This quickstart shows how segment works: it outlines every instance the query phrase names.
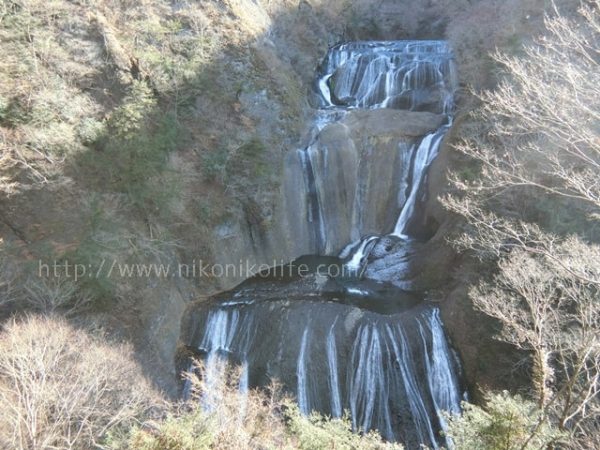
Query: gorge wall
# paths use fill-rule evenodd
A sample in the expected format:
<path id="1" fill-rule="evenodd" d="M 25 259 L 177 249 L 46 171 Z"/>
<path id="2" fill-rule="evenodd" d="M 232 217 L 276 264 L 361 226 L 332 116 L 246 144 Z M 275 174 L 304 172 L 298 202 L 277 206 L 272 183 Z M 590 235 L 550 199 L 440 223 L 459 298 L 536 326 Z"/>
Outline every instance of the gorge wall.
<path id="1" fill-rule="evenodd" d="M 68 260 L 98 269 L 101 261 L 132 263 L 188 263 L 200 257 L 206 263 L 236 263 L 241 259 L 267 264 L 317 250 L 314 230 L 304 224 L 308 206 L 295 186 L 306 186 L 297 152 L 313 144 L 314 168 L 325 182 L 317 187 L 327 217 L 327 253 L 336 254 L 346 243 L 377 231 L 375 223 L 391 231 L 400 207 L 386 186 L 397 186 L 401 158 L 394 151 L 401 142 L 408 147 L 416 142 L 416 136 L 439 126 L 438 112 L 352 111 L 316 137 L 306 130 L 314 108 L 314 74 L 329 46 L 348 40 L 448 38 L 457 56 L 461 81 L 481 88 L 494 80 L 486 53 L 497 47 L 510 50 L 539 26 L 543 1 L 378 1 L 268 1 L 235 0 L 196 2 L 40 2 L 29 0 L 10 5 L 1 35 L 6 51 L 0 90 L 0 123 L 3 149 L 1 209 L 2 256 L 9 268 L 1 273 L 15 274 L 23 287 L 36 278 L 35 263 Z M 242 278 L 196 278 L 114 277 L 78 280 L 72 293 L 90 295 L 89 308 L 73 320 L 91 323 L 118 339 L 132 341 L 148 373 L 163 388 L 174 393 L 175 377 L 173 361 L 182 315 L 189 302 L 237 284 Z M 459 263 L 445 240 L 457 228 L 435 199 L 445 188 L 445 170 L 462 164 L 449 145 L 460 127 L 451 130 L 429 172 L 427 201 L 421 222 L 411 226 L 429 240 L 414 262 L 413 284 L 436 300 L 443 300 L 447 283 L 452 283 L 451 312 L 445 319 L 449 330 L 469 352 L 464 358 L 468 379 L 484 379 L 495 370 L 492 360 L 479 367 L 485 351 L 477 343 L 490 332 L 484 328 L 466 333 L 479 319 L 472 316 L 458 271 Z M 125 131 L 127 143 L 110 146 L 110 137 Z M 0 310 L 7 314 L 27 308 L 25 303 Z M 31 32 L 26 36 L 9 28 L 25 24 Z M 336 155 L 339 151 L 348 153 L 340 167 Z M 459 106 L 468 100 L 459 90 Z M 132 126 L 119 130 L 123 119 Z"/>

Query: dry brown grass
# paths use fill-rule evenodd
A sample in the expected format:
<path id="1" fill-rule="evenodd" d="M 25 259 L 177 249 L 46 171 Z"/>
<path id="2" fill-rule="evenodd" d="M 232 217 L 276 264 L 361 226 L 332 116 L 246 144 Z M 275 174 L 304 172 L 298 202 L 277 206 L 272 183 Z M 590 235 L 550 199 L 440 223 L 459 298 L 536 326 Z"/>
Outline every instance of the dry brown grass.
<path id="1" fill-rule="evenodd" d="M 130 425 L 147 412 L 153 404 L 160 405 L 160 397 L 147 382 L 133 359 L 131 349 L 125 345 L 111 345 L 56 318 L 42 318 L 33 316 L 21 321 L 13 321 L 7 324 L 0 335 L 0 401 L 2 408 L 0 419 L 0 447 L 19 449 L 81 449 L 94 447 L 110 430 Z"/>

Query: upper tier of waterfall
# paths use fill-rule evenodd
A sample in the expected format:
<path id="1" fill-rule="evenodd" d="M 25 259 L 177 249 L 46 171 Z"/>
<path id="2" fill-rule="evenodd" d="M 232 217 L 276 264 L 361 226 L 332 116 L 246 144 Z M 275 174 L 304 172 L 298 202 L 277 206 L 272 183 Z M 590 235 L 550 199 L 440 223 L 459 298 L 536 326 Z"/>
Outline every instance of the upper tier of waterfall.
<path id="1" fill-rule="evenodd" d="M 370 41 L 343 43 L 330 48 L 317 71 L 315 88 L 318 106 L 309 144 L 297 152 L 303 174 L 304 187 L 299 192 L 304 198 L 306 234 L 318 254 L 335 254 L 350 240 L 355 241 L 366 235 L 390 233 L 403 238 L 409 237 L 409 228 L 418 217 L 428 168 L 436 156 L 450 121 L 457 79 L 453 55 L 446 41 Z M 359 267 L 360 257 L 354 253 L 348 263 Z"/>
<path id="2" fill-rule="evenodd" d="M 457 85 L 457 81 L 452 54 L 446 41 L 365 41 L 340 44 L 331 48 L 319 69 L 319 74 L 316 83 L 321 108 L 388 108 L 447 113 L 452 110 L 454 91 Z"/>

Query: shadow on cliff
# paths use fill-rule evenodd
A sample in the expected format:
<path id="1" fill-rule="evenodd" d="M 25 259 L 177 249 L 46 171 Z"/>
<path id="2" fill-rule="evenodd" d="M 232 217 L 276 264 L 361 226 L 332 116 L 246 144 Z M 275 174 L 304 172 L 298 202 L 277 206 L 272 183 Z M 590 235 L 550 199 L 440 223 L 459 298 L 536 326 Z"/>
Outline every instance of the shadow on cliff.
<path id="1" fill-rule="evenodd" d="M 169 85 L 161 80 L 180 69 L 171 61 L 149 67 L 153 60 L 146 55 L 126 55 L 113 65 L 114 73 L 104 70 L 99 78 L 78 88 L 90 93 L 103 92 L 100 102 L 107 105 L 102 122 L 92 122 L 83 139 L 86 149 L 66 156 L 67 171 L 74 184 L 53 189 L 34 190 L 3 200 L 5 229 L 2 234 L 19 243 L 18 258 L 57 260 L 98 268 L 100 261 L 171 264 L 200 257 L 210 262 L 215 246 L 227 251 L 232 231 L 221 225 L 226 222 L 243 222 L 251 230 L 252 246 L 261 246 L 261 236 L 273 221 L 274 195 L 281 183 L 283 155 L 299 141 L 311 111 L 307 97 L 316 67 L 329 46 L 344 40 L 439 38 L 444 34 L 445 19 L 429 22 L 423 6 L 388 0 L 381 2 L 357 1 L 348 9 L 343 2 L 300 2 L 266 12 L 257 2 L 247 1 L 247 8 L 237 10 L 228 2 L 211 2 L 220 44 L 206 61 Z M 171 395 L 175 392 L 174 357 L 181 319 L 188 301 L 215 289 L 216 280 L 192 277 L 107 276 L 106 272 L 99 277 L 89 277 L 78 283 L 78 290 L 89 292 L 95 298 L 88 310 L 74 321 L 81 324 L 99 323 L 110 329 L 115 338 L 133 341 L 146 374 Z M 192 22 L 182 21 L 174 7 L 163 19 L 180 20 L 165 48 L 182 44 L 185 37 L 196 32 Z M 212 229 L 222 228 L 221 241 L 214 245 Z M 45 233 L 32 232 L 31 222 L 45 225 Z M 21 304 L 6 314 L 23 312 L 27 307 Z M 109 41 L 106 34 L 96 38 Z"/>
<path id="2" fill-rule="evenodd" d="M 148 264 L 170 265 L 200 257 L 210 262 L 215 245 L 227 251 L 227 232 L 219 244 L 212 242 L 212 230 L 224 222 L 246 223 L 254 247 L 261 247 L 265 230 L 273 219 L 275 195 L 281 183 L 283 155 L 299 141 L 310 112 L 308 95 L 316 67 L 330 45 L 349 39 L 396 39 L 408 37 L 408 33 L 393 25 L 388 17 L 384 28 L 363 9 L 348 11 L 335 4 L 312 4 L 302 1 L 292 7 L 266 12 L 254 3 L 242 12 L 229 5 L 222 5 L 217 24 L 227 28 L 216 33 L 232 34 L 203 64 L 165 88 L 156 67 L 147 67 L 143 56 L 130 58 L 126 82 L 119 84 L 119 103 L 105 118 L 101 132 L 85 143 L 87 148 L 68 159 L 68 171 L 77 185 L 92 197 L 69 250 L 52 257 L 96 268 L 100 260 L 111 259 L 127 265 Z M 138 359 L 155 383 L 173 395 L 175 386 L 173 357 L 178 336 L 180 319 L 188 300 L 214 288 L 215 280 L 191 277 L 118 276 L 114 274 L 82 280 L 80 287 L 94 294 L 95 303 L 85 316 L 84 323 L 100 321 L 115 330 L 115 336 L 131 340 L 138 349 Z M 195 32 L 189 23 L 182 21 L 177 37 Z"/>

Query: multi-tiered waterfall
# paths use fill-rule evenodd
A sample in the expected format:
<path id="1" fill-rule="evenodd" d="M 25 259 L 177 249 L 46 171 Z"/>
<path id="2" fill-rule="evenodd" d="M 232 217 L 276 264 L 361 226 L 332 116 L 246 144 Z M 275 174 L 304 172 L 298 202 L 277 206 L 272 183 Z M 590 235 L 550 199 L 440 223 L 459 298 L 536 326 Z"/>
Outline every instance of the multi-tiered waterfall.
<path id="1" fill-rule="evenodd" d="M 410 449 L 422 444 L 436 448 L 447 444 L 441 434 L 445 423 L 442 411 L 459 412 L 461 394 L 457 360 L 448 344 L 438 308 L 423 301 L 419 292 L 411 292 L 410 259 L 419 250 L 419 240 L 411 230 L 419 220 L 427 172 L 450 125 L 454 90 L 456 85 L 451 52 L 444 41 L 352 42 L 332 47 L 317 72 L 314 95 L 318 108 L 306 148 L 299 149 L 295 155 L 303 174 L 301 186 L 293 186 L 301 203 L 299 209 L 318 256 L 301 258 L 281 272 L 274 270 L 257 276 L 197 307 L 187 320 L 188 344 L 205 356 L 207 381 L 220 376 L 223 358 L 242 366 L 242 388 L 265 385 L 275 377 L 295 396 L 303 413 L 315 410 L 337 418 L 349 410 L 355 430 L 377 429 L 386 439 L 404 442 Z M 393 157 L 391 178 L 378 177 L 378 169 L 371 164 L 372 153 L 356 149 L 336 148 L 327 137 L 333 133 L 354 133 L 353 147 L 369 139 L 356 131 L 367 127 L 370 137 L 385 120 L 399 130 L 397 138 L 385 140 Z M 388 219 L 378 225 L 367 212 L 373 201 L 373 189 L 386 199 L 378 215 Z M 331 187 L 332 172 L 357 182 Z M 353 241 L 340 246 L 340 236 L 348 237 Z M 386 179 L 395 180 L 392 185 L 381 185 Z"/>

